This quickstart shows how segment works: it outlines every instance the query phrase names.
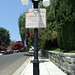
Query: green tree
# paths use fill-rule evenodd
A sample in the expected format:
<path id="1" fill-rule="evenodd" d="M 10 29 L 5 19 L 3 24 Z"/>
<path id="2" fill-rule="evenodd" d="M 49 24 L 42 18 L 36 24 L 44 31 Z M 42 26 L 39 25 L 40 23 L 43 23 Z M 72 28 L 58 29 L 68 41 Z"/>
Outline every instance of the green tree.
<path id="1" fill-rule="evenodd" d="M 28 39 L 29 31 L 29 29 L 26 29 L 25 26 L 25 13 L 23 14 L 21 14 L 18 20 L 18 22 L 19 30 L 22 42 L 24 44 L 25 39 Z"/>
<path id="2" fill-rule="evenodd" d="M 56 15 L 55 13 L 56 17 L 56 21 L 55 21 L 57 25 L 58 41 L 59 47 L 64 50 L 66 51 L 70 50 L 75 49 L 75 37 L 74 39 L 75 35 L 75 24 L 74 26 L 75 22 L 75 6 L 74 8 L 75 4 L 74 5 L 75 1 L 73 0 L 69 1 L 71 0 L 57 0 L 55 8 Z"/>
<path id="3" fill-rule="evenodd" d="M 7 48 L 7 47 L 10 43 L 10 36 L 9 31 L 1 27 L 0 28 L 0 47 L 4 47 Z"/>
<path id="4" fill-rule="evenodd" d="M 22 42 L 24 45 L 25 35 L 25 17 L 23 13 L 22 16 L 21 14 L 18 20 L 18 22 L 19 30 Z"/>
<path id="5" fill-rule="evenodd" d="M 45 8 L 44 6 L 43 5 L 41 1 L 40 6 L 40 8 L 44 8 L 46 9 L 47 13 L 46 11 L 47 19 L 47 27 L 44 29 L 40 29 L 47 32 L 43 35 L 41 36 L 45 38 L 44 41 L 40 41 L 41 43 L 44 42 L 43 48 L 46 49 L 50 49 L 52 47 L 57 47 L 58 46 L 57 41 L 57 36 L 56 27 L 57 27 L 55 23 L 55 1 L 57 0 L 51 0 L 50 6 Z M 43 39 L 43 38 L 42 37 L 42 39 Z"/>

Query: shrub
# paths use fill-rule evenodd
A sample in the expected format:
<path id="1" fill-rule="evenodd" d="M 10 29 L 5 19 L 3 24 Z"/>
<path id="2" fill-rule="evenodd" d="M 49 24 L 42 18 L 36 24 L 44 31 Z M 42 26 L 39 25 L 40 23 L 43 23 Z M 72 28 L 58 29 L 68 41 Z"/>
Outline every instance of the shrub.
<path id="1" fill-rule="evenodd" d="M 0 46 L 0 50 L 6 50 L 6 48 L 4 46 Z"/>
<path id="2" fill-rule="evenodd" d="M 14 45 L 14 49 L 17 50 L 21 51 L 25 51 L 26 47 L 23 45 L 21 41 L 16 41 Z"/>

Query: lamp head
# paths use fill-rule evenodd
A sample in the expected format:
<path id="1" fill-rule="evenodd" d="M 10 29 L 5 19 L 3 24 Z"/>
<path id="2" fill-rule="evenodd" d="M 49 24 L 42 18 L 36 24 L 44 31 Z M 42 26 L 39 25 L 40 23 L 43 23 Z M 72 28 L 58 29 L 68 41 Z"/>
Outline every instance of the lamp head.
<path id="1" fill-rule="evenodd" d="M 43 5 L 44 7 L 48 7 L 50 4 L 50 0 L 43 0 Z"/>
<path id="2" fill-rule="evenodd" d="M 23 5 L 25 6 L 29 5 L 29 0 L 21 0 Z"/>

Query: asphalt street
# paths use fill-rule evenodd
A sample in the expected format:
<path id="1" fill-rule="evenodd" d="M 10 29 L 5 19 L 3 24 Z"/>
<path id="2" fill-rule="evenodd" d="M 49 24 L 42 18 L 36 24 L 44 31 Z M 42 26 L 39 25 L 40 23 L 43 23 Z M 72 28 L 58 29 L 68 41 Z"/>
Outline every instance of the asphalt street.
<path id="1" fill-rule="evenodd" d="M 20 53 L 16 53 L 4 55 L 0 56 L 0 75 L 12 75 L 24 62 L 30 57 L 25 55 L 29 53 L 25 52 L 22 52 Z"/>

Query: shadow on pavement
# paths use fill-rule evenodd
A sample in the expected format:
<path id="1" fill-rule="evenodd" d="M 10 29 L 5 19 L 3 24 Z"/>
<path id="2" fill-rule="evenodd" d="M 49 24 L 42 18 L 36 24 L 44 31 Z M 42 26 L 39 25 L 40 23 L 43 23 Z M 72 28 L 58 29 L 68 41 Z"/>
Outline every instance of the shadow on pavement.
<path id="1" fill-rule="evenodd" d="M 24 54 L 24 56 L 35 56 L 32 54 Z"/>
<path id="2" fill-rule="evenodd" d="M 49 62 L 50 61 L 44 60 L 39 60 L 39 63 Z"/>

